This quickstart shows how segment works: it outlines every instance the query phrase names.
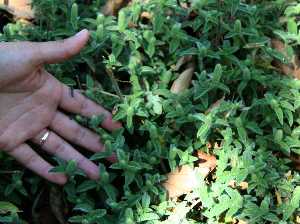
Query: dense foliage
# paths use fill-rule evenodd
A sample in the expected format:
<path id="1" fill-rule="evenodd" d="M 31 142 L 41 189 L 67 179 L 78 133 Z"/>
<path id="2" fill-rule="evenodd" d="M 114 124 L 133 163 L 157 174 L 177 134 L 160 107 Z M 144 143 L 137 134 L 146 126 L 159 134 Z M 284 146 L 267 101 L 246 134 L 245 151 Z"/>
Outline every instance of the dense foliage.
<path id="1" fill-rule="evenodd" d="M 48 162 L 58 165 L 50 171 L 67 174 L 69 182 L 64 186 L 69 210 L 68 222 L 90 223 L 230 223 L 234 220 L 243 220 L 249 223 L 295 223 L 299 212 L 300 186 L 300 174 L 287 166 L 291 151 L 299 154 L 300 140 L 299 116 L 300 96 L 300 81 L 291 76 L 285 76 L 271 64 L 276 58 L 287 64 L 293 60 L 293 53 L 298 53 L 300 40 L 296 18 L 300 11 L 297 1 L 279 0 L 272 1 L 218 0 L 196 0 L 185 3 L 173 0 L 156 0 L 133 2 L 131 7 L 120 9 L 118 19 L 113 16 L 105 17 L 99 10 L 105 4 L 98 0 L 87 6 L 86 1 L 34 0 L 31 6 L 37 6 L 35 26 L 23 27 L 20 22 L 5 26 L 0 41 L 43 41 L 64 39 L 83 29 L 88 29 L 90 33 L 89 43 L 78 56 L 64 63 L 47 66 L 47 71 L 63 82 L 109 110 L 115 112 L 114 121 L 121 120 L 124 126 L 110 133 L 98 126 L 105 115 L 93 116 L 92 120 L 73 115 L 79 123 L 90 128 L 102 136 L 100 141 L 105 142 L 105 151 L 93 155 L 81 150 L 87 156 L 99 165 L 101 180 L 88 180 L 82 168 L 76 168 L 76 162 L 73 158 L 68 163 L 59 158 L 52 158 L 37 148 L 36 149 Z M 39 193 L 53 185 L 22 167 L 11 158 L 2 153 L 0 157 L 1 170 L 21 170 L 21 173 L 0 174 L 0 222 L 18 223 L 19 217 L 17 206 L 22 209 L 26 197 L 39 198 Z M 207 151 L 207 142 L 213 143 L 217 142 L 221 147 L 210 152 L 217 158 L 217 166 L 210 176 L 210 181 L 205 180 L 199 170 L 195 171 L 198 183 L 191 193 L 171 201 L 167 201 L 167 191 L 159 184 L 166 179 L 165 172 L 170 172 L 177 166 L 186 164 L 194 168 L 194 150 Z M 170 91 L 173 81 L 189 67 L 193 67 L 191 85 L 182 92 L 176 93 Z M 103 158 L 117 152 L 120 163 L 103 165 Z M 282 40 L 286 55 L 271 46 L 271 38 Z M 233 179 L 237 185 L 243 182 L 249 183 L 247 189 L 240 191 L 227 185 Z M 150 19 L 140 16 L 143 11 L 149 13 Z M 80 80 L 83 88 L 79 88 L 76 77 Z M 120 82 L 116 79 L 130 82 Z"/>

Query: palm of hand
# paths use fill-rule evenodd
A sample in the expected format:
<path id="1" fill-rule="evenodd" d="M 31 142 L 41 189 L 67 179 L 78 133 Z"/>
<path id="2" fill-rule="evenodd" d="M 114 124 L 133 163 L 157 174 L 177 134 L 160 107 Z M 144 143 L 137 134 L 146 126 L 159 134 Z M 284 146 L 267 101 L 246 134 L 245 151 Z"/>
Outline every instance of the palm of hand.
<path id="1" fill-rule="evenodd" d="M 42 149 L 55 156 L 60 157 L 67 161 L 72 158 L 77 159 L 77 164 L 85 170 L 89 178 L 98 179 L 99 175 L 97 166 L 71 147 L 64 139 L 71 141 L 94 152 L 103 151 L 103 144 L 99 142 L 100 136 L 81 126 L 76 122 L 58 110 L 58 106 L 72 113 L 77 113 L 90 119 L 93 114 L 98 115 L 105 112 L 107 115 L 101 123 L 102 126 L 110 131 L 121 126 L 121 123 L 111 123 L 112 115 L 107 111 L 86 98 L 80 94 L 61 83 L 42 68 L 45 65 L 64 61 L 76 55 L 84 46 L 88 38 L 88 34 L 85 30 L 77 37 L 73 37 L 63 41 L 43 43 L 1 43 L 6 46 L 1 48 L 6 50 L 0 50 L 0 58 L 5 60 L 0 60 L 0 67 L 3 68 L 0 72 L 0 149 L 7 153 L 33 171 L 45 178 L 51 181 L 62 184 L 66 182 L 66 177 L 62 174 L 49 174 L 47 171 L 53 167 L 45 161 L 32 150 L 24 141 L 30 140 L 34 143 L 38 143 L 47 131 L 48 126 L 51 130 L 50 135 L 42 146 Z M 112 162 L 116 162 L 116 157 L 109 158 Z"/>

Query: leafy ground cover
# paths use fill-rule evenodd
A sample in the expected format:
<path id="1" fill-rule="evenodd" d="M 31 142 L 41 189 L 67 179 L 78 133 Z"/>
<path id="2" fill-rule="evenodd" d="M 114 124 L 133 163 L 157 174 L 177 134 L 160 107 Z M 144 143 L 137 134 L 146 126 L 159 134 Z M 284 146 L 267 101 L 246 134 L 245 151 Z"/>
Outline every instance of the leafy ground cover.
<path id="1" fill-rule="evenodd" d="M 74 159 L 67 161 L 57 158 L 52 158 L 34 146 L 43 158 L 56 166 L 50 172 L 67 174 L 69 181 L 62 187 L 49 183 L 24 168 L 5 154 L 0 154 L 1 171 L 19 170 L 19 173 L 0 173 L 0 221 L 8 223 L 47 223 L 50 207 L 60 223 L 72 222 L 79 223 L 279 223 L 297 223 L 299 218 L 300 180 L 297 165 L 300 144 L 299 111 L 300 106 L 299 51 L 300 38 L 298 32 L 300 6 L 297 1 L 278 0 L 274 1 L 200 0 L 184 2 L 172 0 L 155 0 L 135 2 L 119 10 L 118 17 L 102 14 L 101 9 L 106 2 L 94 1 L 60 1 L 34 0 L 32 6 L 37 6 L 36 17 L 31 25 L 23 26 L 20 22 L 7 24 L 3 29 L 0 41 L 38 41 L 59 40 L 73 35 L 81 29 L 88 29 L 90 33 L 89 43 L 78 56 L 64 63 L 47 66 L 47 71 L 66 84 L 113 112 L 115 121 L 121 120 L 125 126 L 110 133 L 98 126 L 104 115 L 95 116 L 90 120 L 71 114 L 79 123 L 102 135 L 100 141 L 105 143 L 105 152 L 91 153 L 80 150 L 100 167 L 101 180 L 87 180 L 84 171 L 77 167 Z M 102 158 L 117 153 L 119 163 L 109 164 Z"/>

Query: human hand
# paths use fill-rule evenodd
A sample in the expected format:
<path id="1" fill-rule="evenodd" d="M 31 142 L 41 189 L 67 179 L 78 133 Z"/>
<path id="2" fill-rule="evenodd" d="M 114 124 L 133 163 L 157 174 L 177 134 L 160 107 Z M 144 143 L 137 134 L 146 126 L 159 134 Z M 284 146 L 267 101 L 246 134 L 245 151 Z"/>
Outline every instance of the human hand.
<path id="1" fill-rule="evenodd" d="M 36 144 L 40 141 L 47 132 L 48 127 L 52 130 L 41 148 L 52 155 L 68 161 L 72 158 L 76 159 L 77 165 L 83 168 L 90 179 L 100 179 L 98 167 L 92 162 L 87 159 L 63 139 L 68 140 L 93 152 L 104 151 L 104 144 L 99 142 L 100 136 L 94 132 L 82 126 L 58 110 L 57 106 L 72 113 L 91 119 L 92 115 L 99 115 L 103 113 L 107 114 L 100 124 L 105 129 L 111 131 L 122 126 L 120 122 L 112 123 L 112 114 L 103 108 L 67 86 L 63 84 L 41 67 L 49 64 L 60 63 L 73 57 L 82 50 L 89 38 L 89 34 L 87 30 L 83 30 L 75 36 L 65 40 L 40 43 L 23 42 L 5 43 L 0 43 L 0 149 L 14 158 L 29 169 L 48 180 L 60 184 L 65 184 L 68 178 L 63 174 L 58 174 L 48 173 L 52 166 L 38 155 L 25 141 L 30 140 Z M 110 162 L 117 162 L 117 156 L 106 157 Z"/>

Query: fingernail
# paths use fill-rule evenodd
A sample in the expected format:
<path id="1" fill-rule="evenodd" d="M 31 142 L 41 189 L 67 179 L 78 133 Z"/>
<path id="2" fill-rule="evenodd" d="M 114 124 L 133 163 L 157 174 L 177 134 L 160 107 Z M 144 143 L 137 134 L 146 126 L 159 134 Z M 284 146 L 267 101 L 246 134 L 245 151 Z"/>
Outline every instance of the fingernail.
<path id="1" fill-rule="evenodd" d="M 81 30 L 81 31 L 74 35 L 76 36 L 80 36 L 83 32 L 85 30 Z"/>

